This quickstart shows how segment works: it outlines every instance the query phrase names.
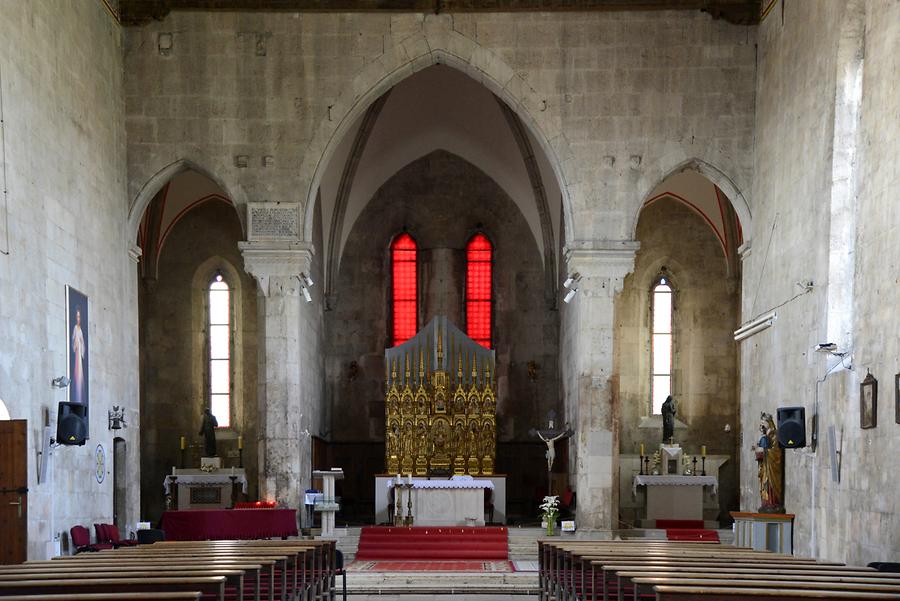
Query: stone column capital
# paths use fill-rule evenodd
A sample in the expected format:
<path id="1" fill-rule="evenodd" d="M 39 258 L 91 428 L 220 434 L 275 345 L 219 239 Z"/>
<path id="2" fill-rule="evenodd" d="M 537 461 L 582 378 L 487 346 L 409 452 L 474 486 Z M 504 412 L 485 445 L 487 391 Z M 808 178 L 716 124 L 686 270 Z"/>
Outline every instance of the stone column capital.
<path id="1" fill-rule="evenodd" d="M 584 289 L 587 296 L 600 296 L 611 295 L 621 290 L 626 276 L 633 271 L 636 253 L 640 246 L 640 242 L 633 240 L 602 240 L 600 241 L 577 241 L 564 249 L 567 271 L 569 276 L 576 274 L 580 277 L 579 288 Z"/>
<path id="2" fill-rule="evenodd" d="M 299 278 L 301 274 L 310 274 L 314 247 L 308 242 L 263 242 L 245 241 L 239 243 L 239 248 L 244 259 L 244 269 L 255 278 L 263 295 L 267 297 L 272 296 L 295 296 L 300 293 L 301 285 Z"/>

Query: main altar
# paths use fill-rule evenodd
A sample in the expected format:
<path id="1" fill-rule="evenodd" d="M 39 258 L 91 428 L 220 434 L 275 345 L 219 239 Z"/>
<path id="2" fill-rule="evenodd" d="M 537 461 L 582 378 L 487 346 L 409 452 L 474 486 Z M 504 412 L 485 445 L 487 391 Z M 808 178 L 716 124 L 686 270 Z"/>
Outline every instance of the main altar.
<path id="1" fill-rule="evenodd" d="M 407 342 L 385 351 L 386 379 L 386 397 L 385 470 L 388 474 L 443 475 L 489 475 L 494 473 L 496 449 L 496 402 L 493 382 L 495 363 L 494 351 L 479 345 L 442 316 L 438 316 Z"/>
<path id="2" fill-rule="evenodd" d="M 437 316 L 408 341 L 385 351 L 385 474 L 375 477 L 376 520 L 382 523 L 394 520 L 388 509 L 396 510 L 400 498 L 404 514 L 411 513 L 416 525 L 483 525 L 485 507 L 494 509 L 494 521 L 505 521 L 505 478 L 495 473 L 496 439 L 495 354 L 470 338 L 444 316 Z M 448 503 L 446 510 L 434 511 L 444 500 Z M 407 484 L 393 482 L 399 473 Z"/>

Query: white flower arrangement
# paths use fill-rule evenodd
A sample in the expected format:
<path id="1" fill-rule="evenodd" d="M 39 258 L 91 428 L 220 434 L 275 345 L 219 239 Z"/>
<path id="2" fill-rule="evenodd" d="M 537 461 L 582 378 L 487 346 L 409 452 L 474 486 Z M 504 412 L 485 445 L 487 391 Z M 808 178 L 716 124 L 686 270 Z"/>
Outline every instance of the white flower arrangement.
<path id="1" fill-rule="evenodd" d="M 542 517 L 546 522 L 551 523 L 555 522 L 555 520 L 559 513 L 559 496 L 545 496 L 542 503 L 539 507 L 542 512 Z"/>

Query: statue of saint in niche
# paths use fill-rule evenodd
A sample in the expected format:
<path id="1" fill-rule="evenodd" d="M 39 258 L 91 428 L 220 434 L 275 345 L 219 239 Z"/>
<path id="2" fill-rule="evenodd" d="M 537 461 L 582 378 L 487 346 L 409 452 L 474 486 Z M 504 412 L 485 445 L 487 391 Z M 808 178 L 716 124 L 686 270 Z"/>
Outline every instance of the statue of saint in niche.
<path id="1" fill-rule="evenodd" d="M 668 395 L 661 408 L 662 418 L 662 444 L 672 444 L 674 435 L 676 409 L 674 401 L 671 395 Z"/>

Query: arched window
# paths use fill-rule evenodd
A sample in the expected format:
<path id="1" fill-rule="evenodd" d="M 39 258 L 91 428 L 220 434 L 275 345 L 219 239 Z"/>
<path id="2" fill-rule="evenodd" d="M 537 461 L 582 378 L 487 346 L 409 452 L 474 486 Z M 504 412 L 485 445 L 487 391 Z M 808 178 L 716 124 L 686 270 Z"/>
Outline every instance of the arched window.
<path id="1" fill-rule="evenodd" d="M 651 291 L 651 310 L 652 320 L 651 353 L 652 376 L 651 381 L 651 400 L 652 414 L 660 414 L 662 405 L 672 390 L 673 324 L 673 291 L 670 282 L 666 276 L 662 276 L 656 282 Z"/>
<path id="2" fill-rule="evenodd" d="M 405 342 L 415 335 L 417 328 L 417 246 L 415 241 L 409 234 L 404 232 L 395 237 L 391 245 L 392 291 L 391 307 L 392 325 L 392 346 L 396 346 Z"/>
<path id="3" fill-rule="evenodd" d="M 217 273 L 209 287 L 208 318 L 209 380 L 210 408 L 220 428 L 231 427 L 231 343 L 232 336 L 230 287 L 221 273 Z"/>
<path id="4" fill-rule="evenodd" d="M 466 250 L 466 330 L 468 336 L 486 348 L 492 347 L 492 245 L 488 238 L 482 233 L 477 233 L 469 240 Z"/>
<path id="5" fill-rule="evenodd" d="M 8 421 L 11 419 L 10 414 L 7 407 L 4 402 L 0 398 L 0 421 Z"/>

